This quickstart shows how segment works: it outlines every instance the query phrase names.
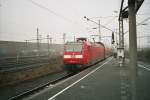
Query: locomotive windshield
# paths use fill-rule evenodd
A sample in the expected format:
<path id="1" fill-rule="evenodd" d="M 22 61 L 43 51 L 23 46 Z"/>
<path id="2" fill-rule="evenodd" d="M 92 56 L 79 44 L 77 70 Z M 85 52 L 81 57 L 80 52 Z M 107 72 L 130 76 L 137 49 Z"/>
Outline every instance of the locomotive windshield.
<path id="1" fill-rule="evenodd" d="M 81 52 L 82 51 L 82 47 L 83 43 L 67 43 L 65 50 L 67 52 Z"/>

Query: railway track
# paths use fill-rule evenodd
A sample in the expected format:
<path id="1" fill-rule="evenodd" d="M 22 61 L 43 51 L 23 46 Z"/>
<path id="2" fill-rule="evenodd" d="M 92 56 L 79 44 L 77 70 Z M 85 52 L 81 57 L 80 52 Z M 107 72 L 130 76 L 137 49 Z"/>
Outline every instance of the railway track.
<path id="1" fill-rule="evenodd" d="M 51 81 L 47 82 L 46 81 L 43 85 L 37 86 L 31 89 L 21 93 L 22 94 L 18 94 L 11 97 L 7 98 L 7 100 L 17 100 L 24 99 L 30 96 L 31 95 L 32 95 L 39 92 L 40 91 L 44 89 L 48 86 L 55 84 L 58 82 L 59 82 L 69 77 L 74 75 L 74 73 L 70 73 L 68 74 L 64 74 L 59 76 L 61 77 L 57 76 L 59 77 Z M 92 65 L 87 67 L 86 69 L 91 68 L 91 66 L 97 65 L 98 62 Z"/>
<path id="2" fill-rule="evenodd" d="M 47 64 L 49 63 L 51 59 L 47 56 L 36 57 L 34 56 L 32 57 L 22 57 L 21 59 L 21 56 L 17 62 L 17 59 L 13 57 L 14 58 L 10 58 L 0 59 L 0 70 L 11 70 L 24 68 L 33 66 L 33 67 L 38 65 Z"/>
<path id="3" fill-rule="evenodd" d="M 29 96 L 30 95 L 31 95 L 40 91 L 41 90 L 42 90 L 46 87 L 50 85 L 52 85 L 65 79 L 75 74 L 73 73 L 67 73 L 67 74 L 60 77 L 54 80 L 48 82 L 43 85 L 36 87 L 30 90 L 26 91 L 22 93 L 9 98 L 8 100 L 19 100 Z"/>

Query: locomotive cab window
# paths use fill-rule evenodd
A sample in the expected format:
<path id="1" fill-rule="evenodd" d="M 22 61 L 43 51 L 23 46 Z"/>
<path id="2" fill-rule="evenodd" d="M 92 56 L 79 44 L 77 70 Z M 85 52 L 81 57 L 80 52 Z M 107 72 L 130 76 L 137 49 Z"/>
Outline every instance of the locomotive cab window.
<path id="1" fill-rule="evenodd" d="M 66 46 L 65 51 L 68 52 L 82 52 L 82 50 L 83 44 L 81 43 L 70 43 L 66 44 Z"/>

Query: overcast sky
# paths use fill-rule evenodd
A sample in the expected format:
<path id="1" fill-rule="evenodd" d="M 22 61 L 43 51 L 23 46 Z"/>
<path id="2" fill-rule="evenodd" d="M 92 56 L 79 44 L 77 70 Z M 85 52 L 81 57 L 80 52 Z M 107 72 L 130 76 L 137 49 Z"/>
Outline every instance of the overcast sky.
<path id="1" fill-rule="evenodd" d="M 39 28 L 39 32 L 42 37 L 46 37 L 48 33 L 53 39 L 53 42 L 60 43 L 62 42 L 62 39 L 63 33 L 66 33 L 66 40 L 73 40 L 73 36 L 78 37 L 82 36 L 86 37 L 90 37 L 90 35 L 96 35 L 98 34 L 98 30 L 91 29 L 94 27 L 98 27 L 97 25 L 84 19 L 83 17 L 86 16 L 97 22 L 98 22 L 99 18 L 101 24 L 106 26 L 115 31 L 118 27 L 118 19 L 116 16 L 119 14 L 114 12 L 115 11 L 119 11 L 120 7 L 121 0 L 0 0 L 0 40 L 18 41 L 22 41 L 36 38 L 36 30 L 37 26 Z M 150 10 L 149 6 L 150 4 L 150 0 L 145 0 L 145 1 L 140 10 L 138 13 L 144 14 L 142 15 L 137 16 L 137 21 L 139 22 L 150 16 Z M 110 36 L 111 32 L 103 28 L 101 28 L 101 35 L 104 36 Z M 146 25 L 143 29 L 147 28 L 147 30 L 144 35 L 147 35 L 150 31 L 148 27 L 150 27 L 150 25 Z M 127 27 L 127 25 L 128 19 L 125 23 Z M 104 40 L 106 41 L 110 38 L 106 39 Z"/>

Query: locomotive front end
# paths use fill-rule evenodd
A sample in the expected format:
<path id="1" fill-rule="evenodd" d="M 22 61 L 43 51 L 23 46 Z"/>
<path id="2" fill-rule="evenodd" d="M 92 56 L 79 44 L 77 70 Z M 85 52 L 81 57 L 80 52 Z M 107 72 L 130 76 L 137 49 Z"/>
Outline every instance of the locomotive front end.
<path id="1" fill-rule="evenodd" d="M 72 43 L 67 43 L 65 46 L 63 58 L 64 62 L 63 60 L 64 64 L 82 64 L 83 55 L 82 54 L 82 45 L 84 44 L 80 43 L 70 42 Z"/>
<path id="2" fill-rule="evenodd" d="M 64 48 L 63 62 L 65 66 L 66 71 L 67 70 L 71 70 L 71 71 L 79 69 L 80 67 L 83 63 L 83 56 L 82 51 L 83 47 L 83 43 L 77 42 L 70 42 L 66 43 L 66 44 Z"/>

